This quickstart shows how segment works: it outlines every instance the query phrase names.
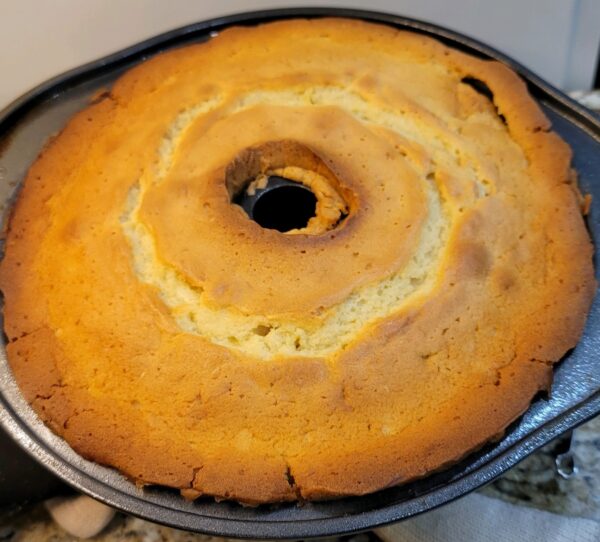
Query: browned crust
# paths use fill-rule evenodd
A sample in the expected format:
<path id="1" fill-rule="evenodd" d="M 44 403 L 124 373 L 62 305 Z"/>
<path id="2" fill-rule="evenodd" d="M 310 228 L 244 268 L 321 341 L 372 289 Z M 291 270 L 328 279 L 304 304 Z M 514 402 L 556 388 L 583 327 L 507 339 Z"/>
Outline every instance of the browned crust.
<path id="1" fill-rule="evenodd" d="M 251 504 L 363 494 L 411 480 L 451 464 L 498 435 L 527 408 L 534 394 L 549 387 L 553 364 L 578 342 L 595 289 L 591 244 L 582 219 L 575 179 L 570 170 L 571 150 L 556 134 L 520 79 L 503 65 L 470 57 L 424 37 L 358 21 L 321 19 L 284 21 L 257 28 L 231 28 L 210 43 L 162 54 L 125 74 L 107 96 L 74 117 L 31 167 L 11 218 L 5 257 L 0 265 L 0 285 L 5 297 L 5 327 L 10 365 L 25 396 L 45 422 L 85 457 L 116 467 L 140 483 L 154 483 Z M 484 81 L 494 93 L 494 105 L 505 118 L 510 136 L 527 157 L 527 186 L 519 185 L 518 204 L 502 195 L 488 200 L 462 221 L 446 271 L 431 299 L 379 324 L 334 360 L 302 358 L 261 363 L 181 332 L 153 289 L 136 281 L 130 267 L 127 243 L 116 225 L 119 211 L 110 202 L 122 201 L 134 177 L 152 161 L 160 132 L 135 132 L 153 93 L 159 105 L 169 74 L 183 74 L 197 61 L 210 73 L 212 53 L 218 64 L 220 51 L 250 51 L 249 41 L 275 47 L 283 41 L 291 43 L 308 34 L 339 44 L 367 42 L 382 55 L 411 54 L 416 62 L 442 65 L 457 78 L 473 77 Z M 333 290 L 328 283 L 317 293 L 330 304 L 361 281 Z M 362 73 L 339 74 L 367 88 L 379 84 L 376 76 Z M 512 214 L 513 207 L 528 215 L 525 231 Z M 324 80 L 336 73 L 323 52 Z M 142 137 L 142 142 L 129 148 L 122 136 Z M 373 278 L 388 271 L 390 262 L 381 264 Z M 507 250 L 496 254 L 489 238 Z M 183 87 L 177 99 L 191 100 Z M 62 249 L 60 261 L 52 255 L 58 245 Z M 258 307 L 259 300 L 248 298 L 248 306 Z M 84 201 L 83 215 L 73 211 Z M 467 107 L 480 103 L 471 95 Z M 167 115 L 157 107 L 152 116 Z"/>

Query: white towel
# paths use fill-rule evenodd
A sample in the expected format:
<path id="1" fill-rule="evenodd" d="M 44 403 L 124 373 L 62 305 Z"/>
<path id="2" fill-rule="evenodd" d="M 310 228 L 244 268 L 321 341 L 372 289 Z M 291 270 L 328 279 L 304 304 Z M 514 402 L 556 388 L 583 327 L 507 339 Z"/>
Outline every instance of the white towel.
<path id="1" fill-rule="evenodd" d="M 543 511 L 511 504 L 475 493 L 462 498 L 441 508 L 402 522 L 376 530 L 377 535 L 386 542 L 600 542 L 600 522 L 588 519 L 563 516 Z"/>

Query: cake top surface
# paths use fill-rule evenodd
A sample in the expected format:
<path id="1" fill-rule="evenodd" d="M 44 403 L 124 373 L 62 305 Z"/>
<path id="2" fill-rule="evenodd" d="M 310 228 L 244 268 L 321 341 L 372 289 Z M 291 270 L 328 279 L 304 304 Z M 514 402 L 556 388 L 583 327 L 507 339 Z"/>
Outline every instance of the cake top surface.
<path id="1" fill-rule="evenodd" d="M 5 258 L 0 265 L 10 363 L 24 394 L 44 420 L 82 455 L 118 468 L 139 482 L 177 486 L 188 498 L 204 494 L 252 503 L 361 494 L 422 476 L 457 460 L 497 435 L 526 408 L 536 392 L 549 386 L 552 364 L 577 342 L 594 289 L 590 239 L 584 226 L 570 149 L 555 133 L 517 75 L 499 63 L 474 58 L 423 36 L 361 21 L 324 18 L 228 29 L 207 42 L 162 53 L 125 73 L 107 94 L 74 117 L 31 167 L 11 219 Z M 235 201 L 242 191 L 259 189 L 274 175 L 310 188 L 316 199 L 315 216 L 303 227 L 283 233 L 257 225 Z"/>

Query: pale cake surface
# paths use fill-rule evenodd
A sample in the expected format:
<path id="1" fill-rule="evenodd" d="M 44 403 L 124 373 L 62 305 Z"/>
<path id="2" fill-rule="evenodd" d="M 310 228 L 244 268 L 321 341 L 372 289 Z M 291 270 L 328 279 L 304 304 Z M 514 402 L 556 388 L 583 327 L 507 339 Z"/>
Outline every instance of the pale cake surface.
<path id="1" fill-rule="evenodd" d="M 130 70 L 67 125 L 31 167 L 12 214 L 0 275 L 10 365 L 23 393 L 42 419 L 84 457 L 115 467 L 139 483 L 173 486 L 192 499 L 203 494 L 251 504 L 363 494 L 411 480 L 449 465 L 496 437 L 527 408 L 536 392 L 550 388 L 552 365 L 577 343 L 595 289 L 589 237 L 584 224 L 570 149 L 556 134 L 520 79 L 502 64 L 470 57 L 423 36 L 350 19 L 287 20 L 255 27 L 229 29 L 207 42 L 163 53 Z M 271 173 L 306 183 L 317 196 L 317 216 L 302 230 L 282 233 L 260 227 L 230 200 L 252 173 L 258 186 Z M 493 93 L 493 101 L 472 87 L 480 81 Z"/>

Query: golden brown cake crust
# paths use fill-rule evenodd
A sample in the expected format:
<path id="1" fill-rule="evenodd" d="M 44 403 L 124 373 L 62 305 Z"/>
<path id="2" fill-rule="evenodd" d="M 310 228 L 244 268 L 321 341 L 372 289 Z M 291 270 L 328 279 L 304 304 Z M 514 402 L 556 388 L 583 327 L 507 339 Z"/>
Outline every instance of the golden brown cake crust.
<path id="1" fill-rule="evenodd" d="M 518 76 L 499 63 L 477 59 L 419 35 L 350 19 L 287 20 L 251 28 L 230 28 L 208 42 L 164 53 L 126 72 L 107 95 L 75 116 L 32 165 L 12 214 L 0 276 L 10 365 L 23 393 L 44 421 L 84 457 L 116 467 L 138 482 L 181 488 L 186 496 L 210 495 L 251 504 L 363 494 L 423 476 L 454 462 L 500 434 L 551 381 L 552 365 L 578 341 L 595 288 L 591 245 L 582 217 L 570 149 L 556 134 Z M 322 215 L 343 201 L 349 216 L 333 229 L 289 235 L 261 228 L 230 202 L 227 182 L 237 183 L 231 164 L 267 173 L 282 168 L 319 190 Z M 484 82 L 493 94 L 493 104 L 469 85 L 467 77 Z"/>

